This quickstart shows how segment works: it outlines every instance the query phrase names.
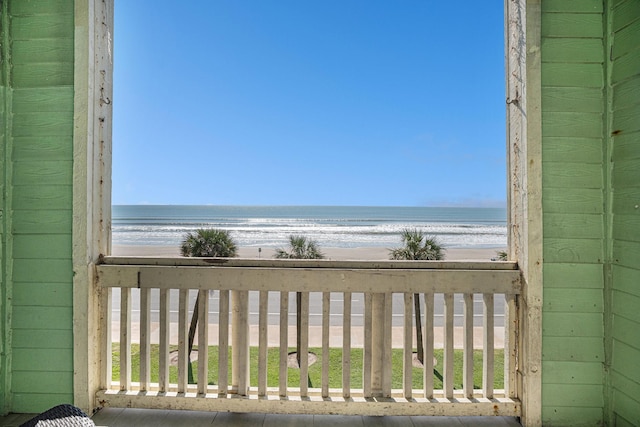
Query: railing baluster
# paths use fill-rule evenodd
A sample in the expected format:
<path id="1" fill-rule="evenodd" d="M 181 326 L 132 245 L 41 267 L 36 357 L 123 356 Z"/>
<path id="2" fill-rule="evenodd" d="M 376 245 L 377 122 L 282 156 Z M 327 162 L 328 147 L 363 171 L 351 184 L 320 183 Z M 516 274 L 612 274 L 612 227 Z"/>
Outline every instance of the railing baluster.
<path id="1" fill-rule="evenodd" d="M 402 370 L 403 374 L 402 379 L 402 384 L 404 388 L 404 397 L 411 400 L 413 387 L 413 294 L 409 292 L 404 292 L 404 343 L 402 347 L 403 351 L 403 359 Z"/>
<path id="2" fill-rule="evenodd" d="M 164 392 L 168 391 L 169 379 L 169 338 L 170 336 L 169 289 L 160 289 L 159 326 L 159 391 Z"/>
<path id="3" fill-rule="evenodd" d="M 474 390 L 473 375 L 473 333 L 474 321 L 473 298 L 473 294 L 467 294 L 463 294 L 464 310 L 463 347 L 463 392 L 465 397 L 469 398 L 473 397 Z"/>
<path id="4" fill-rule="evenodd" d="M 425 325 L 424 332 L 424 360 L 423 365 L 424 373 L 424 390 L 425 398 L 429 399 L 433 398 L 433 387 L 434 367 L 433 363 L 434 353 L 434 297 L 433 293 L 424 293 L 424 300 Z"/>
<path id="5" fill-rule="evenodd" d="M 383 383 L 383 371 L 385 367 L 383 363 L 384 341 L 384 334 L 385 330 L 384 326 L 384 306 L 385 302 L 384 297 L 385 295 L 381 293 L 374 293 L 372 296 L 371 344 L 371 392 L 373 396 L 378 396 L 382 395 Z"/>
<path id="6" fill-rule="evenodd" d="M 209 290 L 199 290 L 198 294 L 199 301 L 198 308 L 198 377 L 197 381 L 199 394 L 204 396 L 207 392 L 208 386 L 208 348 L 209 320 L 208 316 L 209 310 Z"/>
<path id="7" fill-rule="evenodd" d="M 342 363 L 342 381 L 343 397 L 349 398 L 351 394 L 351 328 L 352 306 L 352 296 L 351 292 L 345 292 L 343 295 L 343 340 Z"/>
<path id="8" fill-rule="evenodd" d="M 122 288 L 121 291 L 120 318 L 120 391 L 128 391 L 131 387 L 131 288 Z"/>
<path id="9" fill-rule="evenodd" d="M 368 292 L 364 294 L 364 337 L 363 360 L 363 395 L 367 398 L 372 397 L 372 316 L 372 306 L 373 298 L 371 293 Z"/>
<path id="10" fill-rule="evenodd" d="M 150 300 L 151 288 L 146 288 L 144 289 L 140 289 L 140 364 L 140 391 L 148 391 L 150 380 Z"/>
<path id="11" fill-rule="evenodd" d="M 248 291 L 232 291 L 232 331 L 233 335 L 232 342 L 232 386 L 237 387 L 237 394 L 241 396 L 246 396 L 249 388 L 249 346 Z"/>
<path id="12" fill-rule="evenodd" d="M 493 398 L 494 367 L 494 298 L 493 294 L 483 294 L 484 308 L 484 317 L 483 321 L 484 325 L 483 362 L 483 396 L 486 398 Z"/>
<path id="13" fill-rule="evenodd" d="M 504 385 L 506 397 L 513 398 L 517 397 L 516 381 L 517 351 L 517 339 L 518 321 L 517 304 L 516 300 L 517 296 L 513 294 L 505 294 L 505 306 L 504 323 L 505 333 L 504 356 Z"/>
<path id="14" fill-rule="evenodd" d="M 309 322 L 309 292 L 300 292 L 300 316 L 301 314 L 300 323 L 300 355 L 299 353 L 300 364 L 299 368 L 300 372 L 300 397 L 307 397 L 308 393 L 308 370 L 309 350 L 308 346 Z"/>
<path id="15" fill-rule="evenodd" d="M 413 357 L 413 329 L 412 325 L 413 315 L 413 304 L 414 297 L 412 293 L 404 293 L 404 332 L 403 355 L 403 379 L 404 397 L 408 399 L 412 398 L 412 377 L 413 365 L 412 361 Z"/>
<path id="16" fill-rule="evenodd" d="M 188 311 L 188 303 L 189 289 L 180 289 L 179 292 L 178 317 L 178 393 L 185 393 L 187 388 L 188 376 L 188 330 L 189 326 Z"/>
<path id="17" fill-rule="evenodd" d="M 112 299 L 112 288 L 101 288 L 99 292 L 100 312 L 103 316 L 100 325 L 103 335 L 100 343 L 102 347 L 101 351 L 103 367 L 101 378 L 102 385 L 101 386 L 102 389 L 111 389 L 113 371 L 112 370 L 113 362 L 112 339 L 112 318 L 113 314 Z"/>
<path id="18" fill-rule="evenodd" d="M 392 373 L 392 342 L 391 338 L 392 334 L 392 323 L 393 305 L 392 298 L 393 294 L 389 292 L 384 294 L 384 333 L 382 359 L 382 397 L 391 397 Z"/>
<path id="19" fill-rule="evenodd" d="M 322 383 L 322 389 L 321 394 L 324 399 L 329 396 L 329 356 L 330 322 L 330 292 L 323 292 L 322 309 Z"/>
<path id="20" fill-rule="evenodd" d="M 279 395 L 283 397 L 287 396 L 288 386 L 288 336 L 289 322 L 288 318 L 289 306 L 289 293 L 285 291 L 281 291 L 280 296 L 280 326 L 279 337 L 280 341 L 279 368 Z"/>
<path id="21" fill-rule="evenodd" d="M 444 295 L 444 339 L 445 343 L 444 348 L 443 375 L 443 387 L 445 398 L 449 399 L 453 398 L 453 383 L 454 361 L 454 352 L 453 348 L 454 340 L 454 332 L 453 328 L 454 314 L 454 294 L 448 293 Z"/>
<path id="22" fill-rule="evenodd" d="M 268 338 L 268 297 L 269 295 L 267 291 L 260 291 L 259 296 L 259 344 L 258 367 L 258 396 L 265 396 L 267 389 L 267 360 Z"/>
<path id="23" fill-rule="evenodd" d="M 218 342 L 219 346 L 218 385 L 218 393 L 225 396 L 228 392 L 229 346 L 229 290 L 219 290 L 219 338 Z"/>

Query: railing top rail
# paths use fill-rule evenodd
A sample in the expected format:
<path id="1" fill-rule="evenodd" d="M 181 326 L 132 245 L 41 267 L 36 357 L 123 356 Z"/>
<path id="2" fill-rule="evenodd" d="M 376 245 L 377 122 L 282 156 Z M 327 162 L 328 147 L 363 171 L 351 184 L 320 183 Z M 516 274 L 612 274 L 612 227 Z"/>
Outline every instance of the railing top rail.
<path id="1" fill-rule="evenodd" d="M 313 260 L 279 259 L 231 258 L 163 257 L 135 256 L 127 257 L 121 256 L 102 256 L 99 264 L 110 265 L 182 266 L 197 267 L 248 267 L 271 268 L 314 268 L 319 269 L 323 268 L 332 269 L 370 269 L 385 270 L 389 269 L 416 270 L 518 270 L 517 262 L 505 261 L 410 261 L 364 260 Z"/>
<path id="2" fill-rule="evenodd" d="M 230 266 L 226 264 L 211 266 L 167 265 L 103 264 L 96 267 L 100 286 L 109 287 L 184 289 L 211 289 L 319 292 L 378 292 L 491 293 L 519 294 L 521 290 L 520 272 L 516 270 L 471 269 L 467 268 L 398 268 L 386 269 L 374 268 L 371 264 L 367 267 L 339 268 L 330 263 L 323 268 L 308 263 L 305 268 L 272 267 L 267 264 L 260 266 Z"/>

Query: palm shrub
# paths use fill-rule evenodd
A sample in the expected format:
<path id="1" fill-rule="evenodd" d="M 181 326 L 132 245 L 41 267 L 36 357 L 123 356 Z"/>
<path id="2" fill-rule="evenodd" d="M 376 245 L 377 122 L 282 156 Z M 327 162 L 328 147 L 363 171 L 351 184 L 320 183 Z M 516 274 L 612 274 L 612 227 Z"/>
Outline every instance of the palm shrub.
<path id="1" fill-rule="evenodd" d="M 420 230 L 413 228 L 413 229 L 403 229 L 401 236 L 403 246 L 394 249 L 390 249 L 390 260 L 444 260 L 444 248 L 437 239 L 436 237 L 426 235 Z M 417 358 L 422 364 L 424 361 L 424 350 L 422 336 L 422 331 L 420 301 L 420 294 L 414 293 L 414 303 L 417 345 Z"/>
<path id="2" fill-rule="evenodd" d="M 288 248 L 277 248 L 275 251 L 275 258 L 282 259 L 323 259 L 324 255 L 319 249 L 317 242 L 304 236 L 298 235 L 289 235 Z M 300 365 L 300 352 L 301 330 L 301 292 L 297 292 L 296 295 L 296 342 L 296 356 L 299 367 Z"/>
<path id="3" fill-rule="evenodd" d="M 197 229 L 195 232 L 186 234 L 183 239 L 180 248 L 182 256 L 189 257 L 235 257 L 237 254 L 237 246 L 230 234 L 229 230 L 213 229 Z M 194 338 L 198 320 L 199 301 L 200 295 L 198 294 L 195 302 L 191 320 L 188 337 L 188 348 L 189 366 L 191 367 L 190 357 L 193 347 Z M 192 374 L 190 368 L 189 376 L 192 383 Z"/>

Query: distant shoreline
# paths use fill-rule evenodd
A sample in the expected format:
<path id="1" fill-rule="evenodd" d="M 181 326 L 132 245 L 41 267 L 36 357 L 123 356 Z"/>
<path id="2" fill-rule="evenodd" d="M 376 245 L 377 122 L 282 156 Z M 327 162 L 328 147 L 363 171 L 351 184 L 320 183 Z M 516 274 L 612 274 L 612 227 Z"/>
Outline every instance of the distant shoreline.
<path id="1" fill-rule="evenodd" d="M 325 255 L 325 259 L 336 260 L 372 260 L 376 261 L 389 259 L 389 249 L 382 247 L 356 247 L 352 248 L 322 247 L 321 250 Z M 180 255 L 178 247 L 170 246 L 148 245 L 119 245 L 117 244 L 112 247 L 112 256 L 136 256 L 179 257 Z M 497 251 L 502 251 L 507 249 L 503 247 L 497 247 L 495 248 L 453 248 L 445 250 L 445 260 L 473 260 L 488 261 L 496 257 Z M 240 247 L 238 251 L 239 258 L 274 258 L 274 248 L 263 248 L 260 253 L 257 247 Z"/>

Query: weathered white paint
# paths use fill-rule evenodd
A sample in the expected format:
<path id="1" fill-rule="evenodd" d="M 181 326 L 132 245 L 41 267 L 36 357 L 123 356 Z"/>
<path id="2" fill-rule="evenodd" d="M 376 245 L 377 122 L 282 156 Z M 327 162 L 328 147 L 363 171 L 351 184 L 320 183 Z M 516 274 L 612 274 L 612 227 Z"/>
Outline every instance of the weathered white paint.
<path id="1" fill-rule="evenodd" d="M 110 253 L 111 179 L 111 133 L 112 113 L 111 109 L 113 64 L 112 56 L 113 0 L 76 0 L 74 6 L 75 31 L 74 36 L 74 82 L 73 191 L 72 258 L 74 274 L 73 281 L 74 389 L 74 404 L 91 414 L 94 407 L 94 395 L 103 380 L 100 376 L 105 371 L 101 354 L 100 338 L 99 297 L 95 285 L 94 264 L 98 262 L 100 255 Z"/>
<path id="2" fill-rule="evenodd" d="M 293 269 L 297 288 L 283 278 L 285 269 L 280 267 L 238 266 L 233 267 L 205 264 L 198 266 L 174 266 L 114 265 L 99 266 L 100 286 L 106 288 L 117 287 L 121 284 L 132 285 L 133 277 L 142 291 L 158 287 L 165 295 L 170 281 L 179 292 L 179 365 L 178 384 L 137 385 L 121 381 L 114 386 L 125 392 L 146 388 L 151 392 L 161 389 L 167 392 L 192 393 L 208 401 L 214 395 L 220 397 L 227 396 L 226 379 L 220 379 L 217 385 L 208 385 L 206 373 L 199 367 L 206 364 L 206 352 L 199 352 L 198 385 L 186 385 L 186 339 L 188 319 L 187 295 L 190 289 L 199 289 L 200 300 L 206 300 L 210 291 L 219 292 L 220 328 L 219 333 L 221 337 L 229 330 L 228 292 L 234 293 L 233 311 L 241 331 L 248 325 L 248 292 L 257 292 L 259 296 L 258 330 L 259 336 L 258 387 L 249 387 L 248 332 L 234 342 L 233 353 L 240 365 L 233 377 L 233 396 L 248 396 L 247 403 L 252 402 L 252 396 L 259 396 L 275 405 L 274 396 L 290 401 L 325 396 L 325 402 L 313 408 L 320 412 L 340 413 L 336 397 L 345 399 L 375 396 L 386 398 L 402 397 L 406 399 L 439 397 L 448 399 L 469 398 L 468 404 L 476 406 L 479 396 L 493 397 L 492 385 L 473 391 L 473 380 L 468 378 L 464 392 L 453 388 L 454 306 L 449 280 L 437 280 L 459 273 L 464 281 L 472 277 L 478 282 L 465 285 L 470 291 L 465 297 L 467 327 L 473 331 L 471 300 L 472 293 L 484 294 L 485 312 L 493 311 L 493 294 L 485 288 L 496 289 L 502 292 L 516 288 L 520 277 L 515 270 L 470 270 L 459 268 L 447 271 L 427 268 L 406 269 L 337 269 L 330 264 L 323 267 Z M 320 384 L 310 389 L 307 383 L 309 331 L 309 290 L 323 293 L 323 353 L 328 360 L 329 334 L 330 290 L 336 291 L 330 279 L 341 281 L 343 290 L 342 389 L 329 389 L 328 366 L 324 370 Z M 408 282 L 408 277 L 420 281 L 424 287 L 434 291 L 425 293 L 425 378 L 430 380 L 423 390 L 412 390 L 413 316 L 413 295 L 416 284 L 407 285 L 410 291 L 403 290 L 401 285 Z M 281 303 L 280 322 L 280 387 L 272 388 L 266 387 L 266 341 L 268 300 L 270 292 L 279 294 Z M 365 337 L 363 389 L 354 389 L 351 385 L 351 333 L 352 291 L 364 293 Z M 300 291 L 300 362 L 301 381 L 298 387 L 288 387 L 286 382 L 289 314 L 288 299 L 291 291 Z M 445 294 L 445 335 L 444 390 L 433 390 L 433 381 L 434 293 Z M 404 316 L 403 341 L 403 389 L 392 389 L 391 378 L 392 364 L 391 349 L 393 293 L 404 295 L 403 312 L 395 314 Z M 199 305 L 201 326 L 198 333 L 198 348 L 209 346 L 208 339 L 205 305 Z M 122 287 L 122 320 L 130 319 L 130 287 Z M 395 292 L 369 292 L 375 280 L 384 280 Z M 485 353 L 487 378 L 493 380 L 493 346 Z M 492 343 L 493 319 L 488 313 L 485 317 L 485 342 Z M 221 290 L 217 287 L 228 282 L 238 283 L 241 290 Z M 466 355 L 472 355 L 474 341 L 466 339 L 464 351 Z M 227 372 L 228 359 L 220 356 L 219 371 Z M 519 402 L 515 398 L 503 402 L 519 412 Z M 131 338 L 128 328 L 121 328 L 121 342 Z M 142 393 L 136 399 L 146 400 L 149 393 Z M 221 338 L 219 347 L 226 350 L 225 339 Z M 167 280 L 164 270 L 173 278 Z M 224 280 L 219 279 L 218 272 L 222 273 Z M 257 274 L 261 280 L 250 278 Z M 259 411 L 257 407 L 245 411 Z M 495 396 L 503 397 L 499 390 Z M 397 408 L 390 413 L 399 414 Z M 188 403 L 183 409 L 192 407 Z"/>

